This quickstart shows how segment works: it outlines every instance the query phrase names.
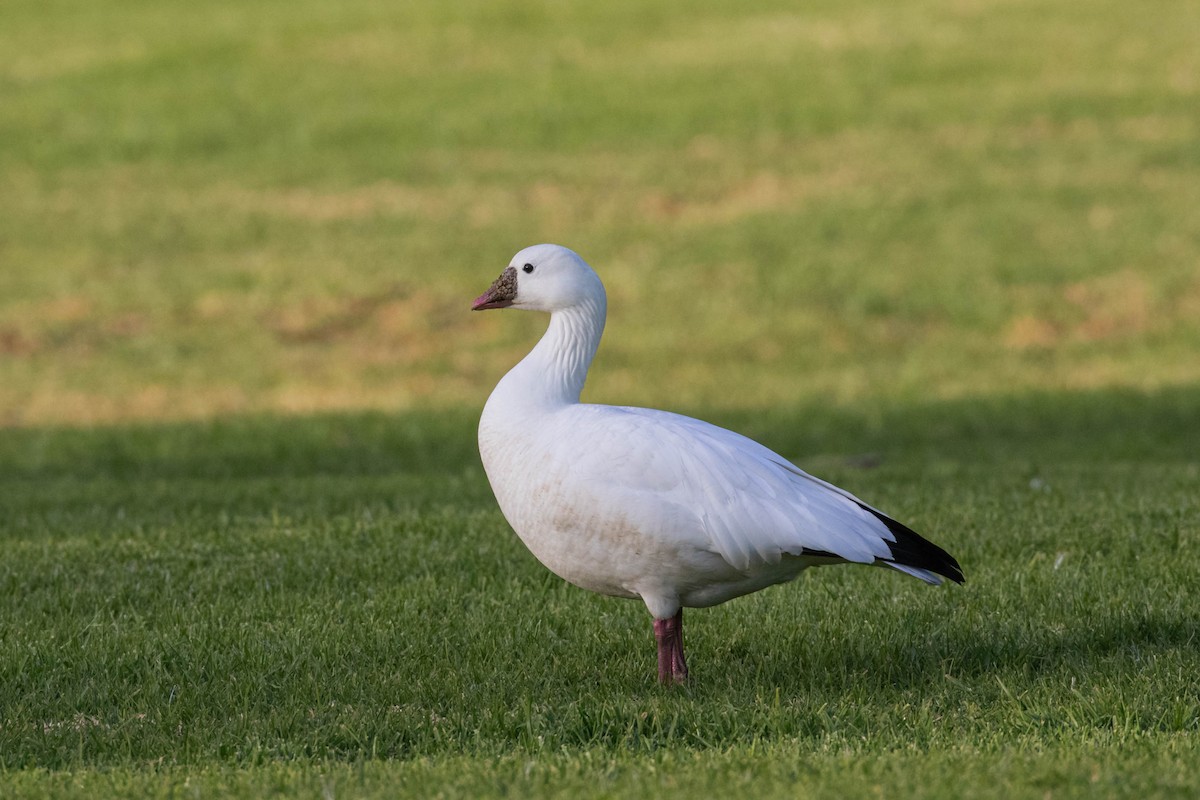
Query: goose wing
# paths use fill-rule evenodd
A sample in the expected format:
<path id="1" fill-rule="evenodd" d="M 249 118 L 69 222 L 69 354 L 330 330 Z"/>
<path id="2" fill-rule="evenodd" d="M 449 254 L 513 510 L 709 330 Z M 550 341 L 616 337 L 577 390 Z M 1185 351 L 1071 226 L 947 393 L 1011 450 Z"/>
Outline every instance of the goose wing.
<path id="1" fill-rule="evenodd" d="M 682 415 L 642 408 L 580 405 L 571 429 L 588 443 L 575 454 L 572 472 L 580 480 L 609 488 L 656 524 L 652 535 L 685 538 L 717 554 L 738 571 L 749 574 L 764 566 L 777 564 L 784 555 L 817 557 L 867 564 L 880 562 L 933 584 L 941 583 L 938 573 L 961 583 L 963 576 L 957 562 L 942 549 L 843 490 L 806 473 L 766 447 L 740 434 Z"/>

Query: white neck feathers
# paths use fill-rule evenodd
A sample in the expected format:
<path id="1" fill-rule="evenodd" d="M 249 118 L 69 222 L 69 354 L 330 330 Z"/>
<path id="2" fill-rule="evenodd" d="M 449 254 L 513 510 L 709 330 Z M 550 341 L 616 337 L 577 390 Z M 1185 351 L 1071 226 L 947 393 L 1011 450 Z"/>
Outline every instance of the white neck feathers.
<path id="1" fill-rule="evenodd" d="M 531 352 L 504 377 L 493 393 L 492 399 L 503 398 L 504 405 L 532 405 L 542 407 L 554 407 L 578 403 L 590 365 L 598 347 L 605 324 L 606 312 L 606 299 L 602 291 L 576 304 L 553 312 L 546 332 Z"/>

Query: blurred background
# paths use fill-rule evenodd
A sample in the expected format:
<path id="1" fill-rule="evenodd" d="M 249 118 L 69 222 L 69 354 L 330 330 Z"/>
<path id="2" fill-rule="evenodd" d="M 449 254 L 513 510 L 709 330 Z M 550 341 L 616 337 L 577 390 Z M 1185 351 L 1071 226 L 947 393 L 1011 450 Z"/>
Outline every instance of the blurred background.
<path id="1" fill-rule="evenodd" d="M 549 240 L 577 249 L 606 280 L 610 323 L 585 399 L 686 409 L 887 404 L 1027 392 L 1196 386 L 1200 372 L 1200 13 L 1194 1 L 936 0 L 736 3 L 695 0 L 388 2 L 381 0 L 258 2 L 5 0 L 0 27 L 0 425 L 29 426 L 204 418 L 233 413 L 480 407 L 499 376 L 528 350 L 546 322 L 533 314 L 470 314 L 469 305 L 523 245 Z"/>

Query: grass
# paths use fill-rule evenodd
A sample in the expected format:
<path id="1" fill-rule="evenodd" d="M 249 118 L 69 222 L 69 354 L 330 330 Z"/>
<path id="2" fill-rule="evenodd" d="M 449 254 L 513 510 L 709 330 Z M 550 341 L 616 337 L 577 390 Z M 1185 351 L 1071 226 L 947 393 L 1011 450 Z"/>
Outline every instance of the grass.
<path id="1" fill-rule="evenodd" d="M 735 793 L 751 796 L 1193 797 L 1200 788 L 1200 700 L 1196 613 L 1200 391 L 1200 121 L 1200 35 L 1192 2 L 812 2 L 609 2 L 336 3 L 8 0 L 0 33 L 0 758 L 2 796 L 612 796 Z M 961 559 L 969 583 L 935 590 L 884 571 L 835 568 L 688 618 L 693 684 L 672 692 L 653 685 L 653 643 L 644 609 L 563 586 L 525 552 L 497 512 L 474 452 L 474 420 L 489 389 L 545 324 L 535 316 L 464 311 L 518 248 L 539 240 L 572 245 L 600 269 L 610 290 L 610 319 L 587 398 L 685 410 L 745 432 L 923 530 Z"/>
<path id="2" fill-rule="evenodd" d="M 1198 515 L 1194 442 L 1181 438 L 1200 397 L 1189 389 L 1152 396 L 1121 392 L 946 403 L 897 411 L 879 419 L 816 407 L 720 420 L 747 431 L 926 530 L 958 556 L 969 574 L 966 586 L 938 589 L 873 569 L 834 568 L 690 617 L 693 684 L 678 691 L 656 687 L 648 616 L 638 604 L 593 596 L 559 582 L 526 554 L 493 506 L 471 446 L 472 417 L 418 414 L 236 419 L 201 425 L 7 431 L 0 440 L 5 560 L 0 570 L 1 775 L 10 792 L 38 796 L 195 793 L 251 797 L 269 793 L 334 796 L 689 793 L 703 789 L 785 796 L 801 792 L 1031 796 L 1192 794 L 1200 731 L 1196 604 Z M 879 466 L 858 468 L 865 447 Z"/>
<path id="3" fill-rule="evenodd" d="M 499 370 L 525 348 L 539 321 L 467 315 L 464 309 L 521 246 L 548 239 L 576 247 L 603 272 L 612 292 L 612 325 L 592 387 L 597 396 L 647 404 L 760 408 L 813 400 L 906 402 L 1010 391 L 1169 387 L 1200 381 L 1200 278 L 1200 163 L 1200 44 L 1191 3 L 965 2 L 754 4 L 621 0 L 598 7 L 530 2 L 380 3 L 177 2 L 13 2 L 0 32 L 0 176 L 0 327 L 0 419 L 18 425 L 205 417 L 227 413 L 476 406 Z"/>

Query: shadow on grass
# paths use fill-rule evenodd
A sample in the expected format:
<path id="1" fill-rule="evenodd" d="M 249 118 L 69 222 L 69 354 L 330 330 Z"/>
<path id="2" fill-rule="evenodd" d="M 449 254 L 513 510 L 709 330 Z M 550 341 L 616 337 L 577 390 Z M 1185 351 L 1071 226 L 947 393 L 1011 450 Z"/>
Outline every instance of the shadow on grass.
<path id="1" fill-rule="evenodd" d="M 403 472 L 426 474 L 459 473 L 466 465 L 478 463 L 474 430 L 476 413 L 458 409 L 446 412 L 390 414 L 371 412 L 302 416 L 244 416 L 198 422 L 123 425 L 88 429 L 56 428 L 13 429 L 0 431 L 0 477 L 110 479 L 232 478 L 388 475 Z"/>
<path id="2" fill-rule="evenodd" d="M 865 685 L 885 690 L 921 690 L 953 679 L 974 683 L 988 676 L 1018 672 L 1032 679 L 1051 674 L 1094 675 L 1105 672 L 1103 665 L 1122 665 L 1131 670 L 1141 669 L 1148 656 L 1172 651 L 1193 654 L 1200 639 L 1200 621 L 1157 608 L 1119 619 L 1110 616 L 1076 621 L 1065 630 L 1057 629 L 1045 619 L 1007 619 L 989 624 L 972 625 L 951 632 L 921 633 L 929 627 L 927 620 L 898 623 L 902 636 L 855 635 L 852 640 L 833 643 L 826 649 L 809 649 L 805 654 L 772 649 L 758 654 L 761 682 L 798 695 L 817 689 L 838 694 L 860 692 Z"/>
<path id="3" fill-rule="evenodd" d="M 820 454 L 876 454 L 881 460 L 991 462 L 1019 459 L 1027 461 L 1133 460 L 1184 463 L 1200 460 L 1200 387 L 1184 387 L 1146 394 L 1122 390 L 978 398 L 872 410 L 810 406 L 758 412 L 699 412 L 700 416 L 744 433 L 797 460 Z M 46 428 L 0 430 L 0 478 L 216 478 L 459 472 L 478 463 L 475 438 L 477 410 L 455 409 L 443 412 L 325 414 L 302 417 L 257 416 L 188 423 L 124 425 L 90 429 Z"/>
<path id="4" fill-rule="evenodd" d="M 949 460 L 983 464 L 1012 460 L 1035 461 L 1147 461 L 1200 464 L 1200 386 L 1171 388 L 1148 394 L 1120 388 L 1086 392 L 1041 393 L 964 399 L 900 407 L 842 411 L 819 408 L 801 408 L 758 414 L 729 414 L 721 422 L 767 443 L 789 457 L 823 453 L 876 454 L 885 461 L 895 457 L 928 461 Z"/>

